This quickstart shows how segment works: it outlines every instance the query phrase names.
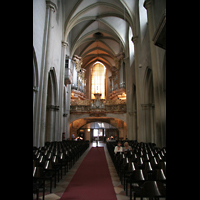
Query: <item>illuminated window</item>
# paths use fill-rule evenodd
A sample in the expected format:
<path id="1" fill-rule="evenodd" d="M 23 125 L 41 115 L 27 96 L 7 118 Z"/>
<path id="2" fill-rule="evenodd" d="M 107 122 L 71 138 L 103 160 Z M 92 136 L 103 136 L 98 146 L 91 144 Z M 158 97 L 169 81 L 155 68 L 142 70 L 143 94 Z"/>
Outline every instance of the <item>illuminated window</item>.
<path id="1" fill-rule="evenodd" d="M 106 69 L 104 65 L 99 62 L 96 62 L 92 68 L 91 71 L 92 69 L 92 78 L 91 95 L 91 99 L 95 99 L 95 98 L 94 94 L 97 93 L 101 93 L 102 95 L 101 94 L 101 99 L 105 99 L 105 75 Z"/>
<path id="2" fill-rule="evenodd" d="M 98 137 L 98 129 L 94 129 L 93 134 L 94 137 Z"/>

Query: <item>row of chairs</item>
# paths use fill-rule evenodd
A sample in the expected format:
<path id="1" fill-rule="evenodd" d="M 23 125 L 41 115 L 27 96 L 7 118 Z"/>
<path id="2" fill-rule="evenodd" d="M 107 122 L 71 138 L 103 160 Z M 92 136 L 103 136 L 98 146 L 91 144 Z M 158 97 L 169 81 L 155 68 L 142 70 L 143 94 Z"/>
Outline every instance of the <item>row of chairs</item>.
<path id="1" fill-rule="evenodd" d="M 54 178 L 54 189 L 56 186 L 56 178 L 59 183 L 60 177 L 60 175 L 62 180 L 63 170 L 64 167 L 65 171 L 65 176 L 68 171 L 75 163 L 78 159 L 84 152 L 89 146 L 89 141 L 67 141 L 63 140 L 62 142 L 57 142 L 57 141 L 45 143 L 45 146 L 37 148 L 38 147 L 33 147 L 33 193 L 37 193 L 37 198 L 38 200 L 39 188 L 43 188 L 43 198 L 44 200 L 45 188 L 45 182 L 46 180 L 50 180 L 50 194 L 52 191 L 52 183 Z"/>
<path id="2" fill-rule="evenodd" d="M 126 152 L 119 152 L 116 154 L 114 153 L 114 149 L 118 142 L 107 142 L 107 146 L 108 150 L 120 179 L 120 180 L 123 185 L 127 196 L 129 187 L 130 189 L 130 199 L 132 199 L 132 193 L 134 193 L 134 199 L 137 197 L 141 197 L 141 199 L 146 195 L 145 191 L 146 190 L 142 188 L 150 187 L 154 188 L 149 195 L 149 197 L 153 197 L 152 195 L 156 195 L 154 197 L 165 197 L 166 195 L 166 148 L 160 148 L 156 147 L 156 144 L 152 143 L 142 143 L 144 142 L 139 143 L 133 140 L 128 142 L 132 149 L 133 150 Z M 123 147 L 125 141 L 121 143 Z M 157 183 L 159 187 L 155 187 Z"/>

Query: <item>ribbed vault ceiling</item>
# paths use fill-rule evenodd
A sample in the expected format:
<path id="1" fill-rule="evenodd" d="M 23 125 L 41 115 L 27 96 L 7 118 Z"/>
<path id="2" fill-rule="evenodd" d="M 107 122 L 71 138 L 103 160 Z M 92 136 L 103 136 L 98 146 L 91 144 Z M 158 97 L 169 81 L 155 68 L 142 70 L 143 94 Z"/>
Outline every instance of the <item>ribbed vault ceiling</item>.
<path id="1" fill-rule="evenodd" d="M 134 10 L 135 0 L 105 0 L 107 1 L 99 0 L 66 0 L 66 5 L 70 4 L 70 12 L 66 13 L 65 32 L 65 38 L 66 42 L 69 36 L 71 42 L 70 51 L 70 56 L 77 55 L 83 58 L 83 63 L 82 67 L 85 68 L 91 64 L 97 61 L 101 61 L 104 65 L 110 68 L 115 65 L 114 58 L 117 54 L 125 49 L 125 41 L 126 35 L 130 26 L 134 33 L 134 27 L 132 22 L 134 21 Z"/>

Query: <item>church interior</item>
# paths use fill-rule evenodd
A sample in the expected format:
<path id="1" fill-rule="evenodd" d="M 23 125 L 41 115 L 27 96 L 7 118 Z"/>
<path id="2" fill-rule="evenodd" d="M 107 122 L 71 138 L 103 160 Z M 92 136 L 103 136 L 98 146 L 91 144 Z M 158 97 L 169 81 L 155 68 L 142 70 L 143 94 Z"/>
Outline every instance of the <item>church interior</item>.
<path id="1" fill-rule="evenodd" d="M 128 141 L 133 150 L 149 152 L 149 156 L 155 154 L 159 166 L 166 166 L 166 44 L 166 0 L 37 0 L 33 0 L 33 143 L 34 157 L 37 161 L 48 150 L 68 149 L 68 146 L 73 147 L 79 152 L 77 158 L 69 162 L 69 172 L 78 164 L 87 157 L 89 150 L 97 146 L 104 148 L 106 159 L 110 166 L 109 170 L 114 170 L 118 178 L 122 172 L 118 167 L 113 145 L 117 145 L 117 141 L 121 141 L 124 146 L 124 141 Z M 128 193 L 121 194 L 117 193 L 121 189 L 114 189 L 117 200 L 132 199 Z M 124 187 L 125 174 L 119 184 Z M 60 192 L 54 199 L 62 198 Z M 112 180 L 115 187 L 117 186 L 116 180 Z M 43 195 L 40 189 L 39 195 L 41 199 Z M 44 198 L 48 199 L 49 190 Z M 159 165 L 161 159 L 165 164 Z"/>

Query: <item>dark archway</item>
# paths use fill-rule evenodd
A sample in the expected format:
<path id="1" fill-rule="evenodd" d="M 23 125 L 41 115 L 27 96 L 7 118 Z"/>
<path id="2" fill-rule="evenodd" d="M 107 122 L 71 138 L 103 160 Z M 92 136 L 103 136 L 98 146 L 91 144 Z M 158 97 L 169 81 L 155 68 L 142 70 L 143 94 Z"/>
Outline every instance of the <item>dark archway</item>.
<path id="1" fill-rule="evenodd" d="M 57 105 L 57 89 L 56 84 L 57 86 L 55 70 L 53 67 L 49 72 L 48 76 L 48 80 L 47 97 L 47 104 L 46 117 L 46 121 L 45 138 L 45 142 L 50 141 L 50 142 L 56 140 L 55 136 L 56 126 L 56 111 L 59 109 Z"/>
<path id="2" fill-rule="evenodd" d="M 146 142 L 155 142 L 154 123 L 155 122 L 154 117 L 154 96 L 153 83 L 153 79 L 152 70 L 148 67 L 147 67 L 145 75 L 144 88 L 144 103 L 143 105 L 145 125 L 144 129 L 146 140 Z"/>
<path id="3" fill-rule="evenodd" d="M 102 135 L 100 139 L 105 142 L 107 138 L 113 135 L 114 139 L 121 140 L 125 139 L 127 136 L 127 126 L 126 122 L 122 120 L 117 118 L 99 117 L 100 118 L 96 117 L 92 118 L 90 117 L 88 118 L 82 118 L 75 120 L 70 123 L 70 139 L 72 139 L 72 135 L 74 134 L 76 138 L 77 137 L 82 134 L 83 134 L 85 140 L 93 141 L 93 130 L 96 129 L 106 129 L 101 131 L 104 131 L 101 133 Z M 90 127 L 91 122 L 92 123 L 104 123 L 105 127 L 100 126 L 96 126 Z M 79 131 L 82 130 L 84 131 Z"/>

